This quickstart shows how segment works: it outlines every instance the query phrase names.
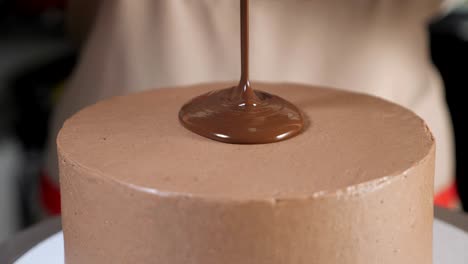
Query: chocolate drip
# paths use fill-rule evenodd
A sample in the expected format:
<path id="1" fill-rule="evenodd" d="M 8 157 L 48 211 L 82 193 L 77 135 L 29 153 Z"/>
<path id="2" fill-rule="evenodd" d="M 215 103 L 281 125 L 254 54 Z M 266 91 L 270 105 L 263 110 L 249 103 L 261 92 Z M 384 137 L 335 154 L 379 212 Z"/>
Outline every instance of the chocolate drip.
<path id="1" fill-rule="evenodd" d="M 199 135 L 215 140 L 227 143 L 240 144 L 259 144 L 276 142 L 290 138 L 300 133 L 304 126 L 304 119 L 299 109 L 291 103 L 277 96 L 255 90 L 251 87 L 249 75 L 249 0 L 241 0 L 241 46 L 242 64 L 241 78 L 238 86 L 211 92 L 195 98 L 183 106 L 179 114 L 180 121 L 186 128 Z"/>

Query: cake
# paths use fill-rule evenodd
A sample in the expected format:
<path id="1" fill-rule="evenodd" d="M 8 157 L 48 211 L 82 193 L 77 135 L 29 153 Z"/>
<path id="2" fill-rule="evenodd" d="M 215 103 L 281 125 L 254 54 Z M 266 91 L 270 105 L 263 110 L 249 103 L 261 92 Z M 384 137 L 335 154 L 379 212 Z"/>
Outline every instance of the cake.
<path id="1" fill-rule="evenodd" d="M 395 264 L 432 263 L 433 185 L 435 142 L 424 121 L 407 109 L 372 96 L 304 85 L 255 83 L 255 89 L 277 94 L 298 106 L 307 120 L 306 128 L 299 136 L 277 143 L 248 145 L 225 144 L 202 137 L 184 128 L 177 118 L 181 106 L 196 95 L 233 85 L 226 83 L 216 83 L 149 91 L 110 99 L 84 109 L 66 121 L 57 139 L 59 158 L 66 264 L 141 263 L 186 264 Z"/>

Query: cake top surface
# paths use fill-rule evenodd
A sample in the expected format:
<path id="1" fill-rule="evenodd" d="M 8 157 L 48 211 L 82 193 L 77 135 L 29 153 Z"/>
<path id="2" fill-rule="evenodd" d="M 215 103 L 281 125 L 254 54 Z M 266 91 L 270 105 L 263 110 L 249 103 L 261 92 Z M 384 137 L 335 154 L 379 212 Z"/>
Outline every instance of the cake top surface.
<path id="1" fill-rule="evenodd" d="M 302 134 L 286 141 L 260 145 L 237 145 L 221 143 L 202 137 L 187 130 L 179 123 L 178 114 L 181 106 L 192 98 L 205 92 L 228 87 L 233 84 L 223 83 L 157 90 L 109 99 L 84 109 L 65 122 L 57 140 L 60 157 L 65 162 L 71 162 L 94 177 L 103 177 L 152 194 L 229 198 L 227 199 L 260 199 L 310 197 L 342 190 L 357 190 L 349 187 L 365 186 L 361 189 L 378 188 L 379 184 L 404 173 L 425 158 L 434 146 L 434 140 L 424 121 L 410 111 L 395 104 L 370 96 L 331 89 L 291 84 L 268 84 L 254 83 L 254 88 L 278 95 L 297 105 L 304 113 L 309 123 Z"/>

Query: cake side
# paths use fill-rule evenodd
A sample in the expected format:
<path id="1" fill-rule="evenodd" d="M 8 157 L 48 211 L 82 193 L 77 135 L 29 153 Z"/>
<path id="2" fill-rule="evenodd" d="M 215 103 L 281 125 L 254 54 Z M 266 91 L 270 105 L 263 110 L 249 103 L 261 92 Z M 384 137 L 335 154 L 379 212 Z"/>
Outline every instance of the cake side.
<path id="1" fill-rule="evenodd" d="M 217 264 L 221 263 L 232 264 L 282 264 L 287 263 L 308 264 L 312 262 L 319 264 L 333 264 L 344 263 L 355 264 L 432 263 L 432 241 L 434 148 L 426 158 L 412 168 L 381 185 L 365 192 L 337 194 L 308 198 L 242 201 L 219 200 L 201 197 L 167 196 L 136 189 L 104 177 L 98 177 L 62 158 L 60 164 L 63 212 L 62 216 L 65 245 L 66 263 L 126 263 Z"/>

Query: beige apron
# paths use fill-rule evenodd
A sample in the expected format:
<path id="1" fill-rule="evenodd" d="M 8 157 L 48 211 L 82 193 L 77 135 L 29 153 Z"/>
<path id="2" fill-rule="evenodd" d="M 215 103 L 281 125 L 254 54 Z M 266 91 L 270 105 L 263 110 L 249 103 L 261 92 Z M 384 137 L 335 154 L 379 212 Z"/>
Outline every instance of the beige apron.
<path id="1" fill-rule="evenodd" d="M 452 134 L 440 79 L 430 62 L 425 23 L 442 8 L 439 0 L 396 1 L 392 0 L 252 0 L 251 37 L 251 75 L 254 80 L 303 83 L 333 87 L 373 94 L 396 102 L 413 110 L 427 121 L 437 140 L 437 151 L 436 188 L 445 187 L 453 174 L 453 151 Z M 107 97 L 155 88 L 212 81 L 237 80 L 240 74 L 239 27 L 239 0 L 103 0 L 100 10 L 79 64 L 53 120 L 53 137 L 66 118 L 81 108 Z M 50 146 L 49 171 L 57 179 L 55 146 L 52 142 Z"/>

